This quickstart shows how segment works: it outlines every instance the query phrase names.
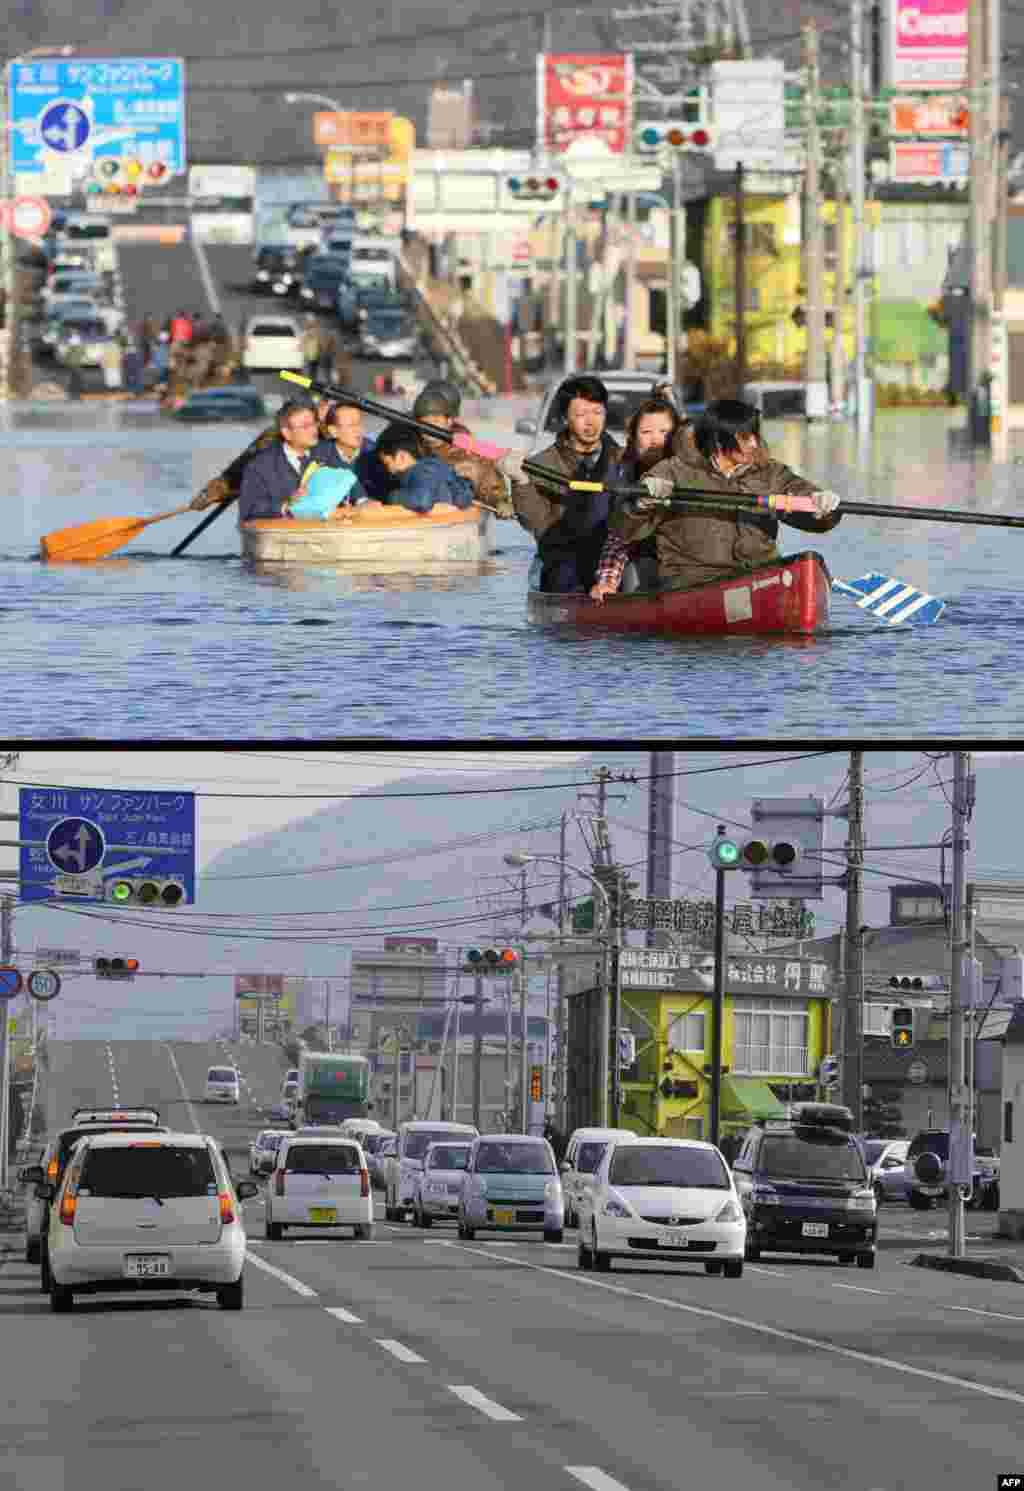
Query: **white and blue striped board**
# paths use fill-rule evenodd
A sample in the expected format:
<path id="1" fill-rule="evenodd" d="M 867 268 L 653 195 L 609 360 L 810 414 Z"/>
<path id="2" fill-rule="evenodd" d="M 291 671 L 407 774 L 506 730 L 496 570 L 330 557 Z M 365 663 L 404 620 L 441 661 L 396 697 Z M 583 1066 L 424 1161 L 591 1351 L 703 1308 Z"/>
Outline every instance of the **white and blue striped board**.
<path id="1" fill-rule="evenodd" d="M 945 608 L 945 602 L 899 579 L 875 571 L 849 582 L 836 579 L 832 581 L 833 589 L 854 599 L 859 607 L 887 624 L 911 623 L 929 625 L 938 621 Z"/>

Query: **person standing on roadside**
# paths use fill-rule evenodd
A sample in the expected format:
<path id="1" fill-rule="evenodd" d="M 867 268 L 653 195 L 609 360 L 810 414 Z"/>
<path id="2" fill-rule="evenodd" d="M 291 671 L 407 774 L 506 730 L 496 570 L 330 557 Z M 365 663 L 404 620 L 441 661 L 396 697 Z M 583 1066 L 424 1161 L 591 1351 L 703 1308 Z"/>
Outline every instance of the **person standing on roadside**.
<path id="1" fill-rule="evenodd" d="M 319 377 L 322 351 L 322 341 L 319 325 L 315 316 L 307 315 L 301 336 L 302 353 L 306 376 L 316 381 Z"/>

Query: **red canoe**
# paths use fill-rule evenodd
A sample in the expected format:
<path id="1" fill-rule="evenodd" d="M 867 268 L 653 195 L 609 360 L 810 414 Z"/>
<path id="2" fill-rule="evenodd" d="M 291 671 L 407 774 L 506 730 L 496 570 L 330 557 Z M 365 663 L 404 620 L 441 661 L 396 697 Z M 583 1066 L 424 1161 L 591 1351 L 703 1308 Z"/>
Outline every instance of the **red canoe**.
<path id="1" fill-rule="evenodd" d="M 612 596 L 599 604 L 580 594 L 528 593 L 528 617 L 531 622 L 616 631 L 633 631 L 680 635 L 726 635 L 811 634 L 828 625 L 832 581 L 821 555 L 808 551 L 732 576 L 683 590 L 643 591 Z"/>

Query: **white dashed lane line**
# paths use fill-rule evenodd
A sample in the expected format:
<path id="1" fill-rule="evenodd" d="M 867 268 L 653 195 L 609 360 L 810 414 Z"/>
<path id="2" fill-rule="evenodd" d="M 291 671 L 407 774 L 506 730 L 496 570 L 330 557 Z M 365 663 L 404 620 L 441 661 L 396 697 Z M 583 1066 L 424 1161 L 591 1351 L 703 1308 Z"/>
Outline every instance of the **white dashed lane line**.
<path id="1" fill-rule="evenodd" d="M 252 1264 L 276 1278 L 297 1293 L 305 1297 L 318 1298 L 318 1292 L 286 1272 L 270 1264 L 265 1260 L 247 1250 L 246 1257 Z"/>
<path id="2" fill-rule="evenodd" d="M 565 1466 L 567 1472 L 592 1491 L 628 1491 L 624 1484 L 597 1467 L 587 1466 Z"/>
<path id="3" fill-rule="evenodd" d="M 344 1323 L 357 1324 L 363 1324 L 363 1319 L 340 1307 L 325 1307 L 327 1313 L 333 1316 Z"/>
<path id="4" fill-rule="evenodd" d="M 486 1396 L 475 1387 L 464 1385 L 448 1385 L 448 1390 L 495 1421 L 508 1422 L 521 1420 L 521 1416 L 510 1411 Z"/>
<path id="5" fill-rule="evenodd" d="M 426 1359 L 410 1349 L 397 1340 L 377 1338 L 377 1343 L 399 1360 L 408 1363 L 425 1363 Z"/>

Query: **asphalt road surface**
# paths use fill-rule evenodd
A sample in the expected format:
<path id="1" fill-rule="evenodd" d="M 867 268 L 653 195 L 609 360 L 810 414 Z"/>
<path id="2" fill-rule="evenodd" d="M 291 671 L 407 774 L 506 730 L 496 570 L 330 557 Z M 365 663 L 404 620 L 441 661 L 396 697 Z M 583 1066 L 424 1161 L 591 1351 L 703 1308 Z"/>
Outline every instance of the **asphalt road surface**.
<path id="1" fill-rule="evenodd" d="M 210 1302 L 102 1297 L 80 1299 L 69 1317 L 52 1316 L 33 1270 L 12 1256 L 0 1272 L 0 1301 L 6 1362 L 0 1485 L 35 1491 L 64 1485 L 70 1465 L 79 1484 L 162 1490 L 223 1480 L 260 1488 L 521 1487 L 534 1491 L 677 1491 L 685 1485 L 756 1486 L 759 1491 L 893 1491 L 904 1487 L 985 1488 L 1024 1467 L 1019 1427 L 1024 1398 L 1024 1288 L 913 1269 L 899 1249 L 882 1249 L 873 1273 L 795 1258 L 748 1265 L 740 1281 L 706 1277 L 701 1267 L 615 1262 L 610 1276 L 577 1271 L 574 1233 L 560 1246 L 529 1239 L 460 1243 L 449 1226 L 424 1232 L 379 1220 L 374 1242 L 355 1242 L 348 1232 L 298 1232 L 268 1243 L 259 1198 L 245 1207 L 249 1249 L 244 1312 L 226 1315 Z M 185 1128 L 203 1127 L 237 1149 L 263 1121 L 261 1109 L 275 1097 L 282 1060 L 273 1048 L 231 1047 L 246 1080 L 246 1100 L 237 1110 L 201 1104 L 206 1067 L 226 1055 L 224 1043 L 152 1045 L 116 1041 L 53 1047 L 50 1112 L 62 1114 L 75 1102 L 109 1100 L 114 1077 L 121 1101 L 154 1101 Z"/>

